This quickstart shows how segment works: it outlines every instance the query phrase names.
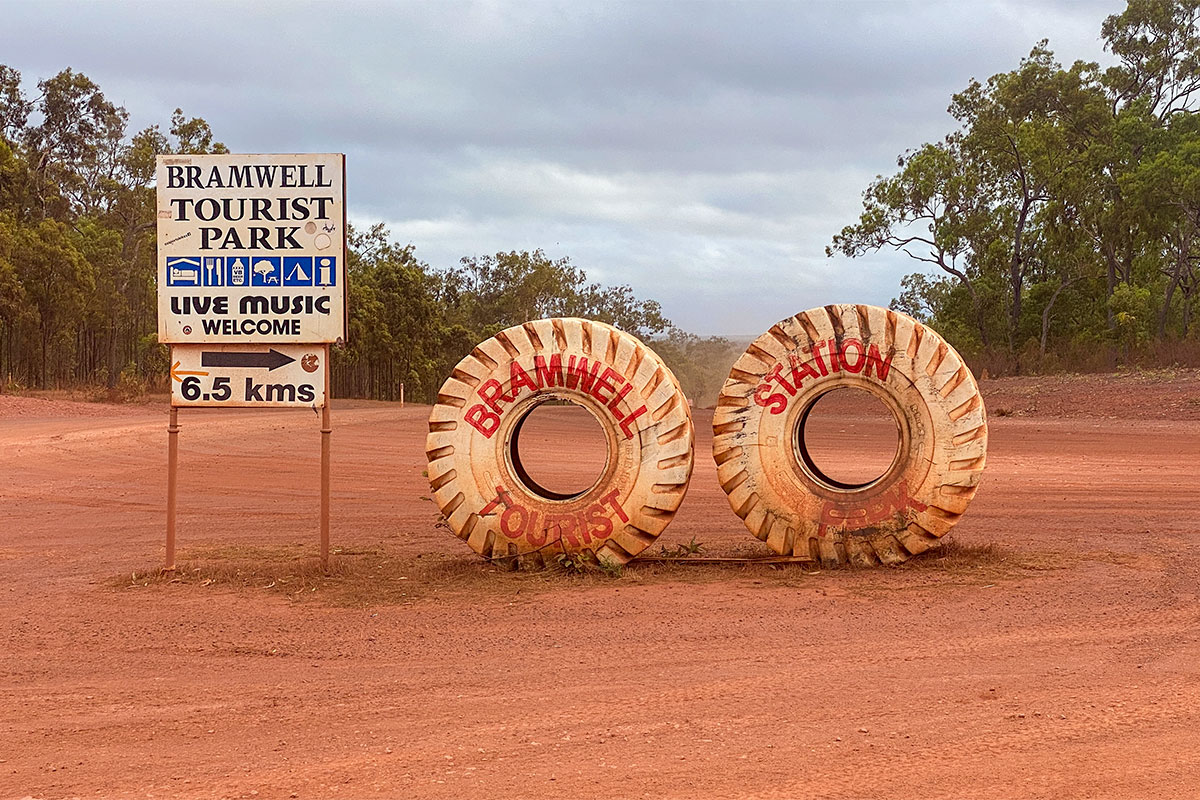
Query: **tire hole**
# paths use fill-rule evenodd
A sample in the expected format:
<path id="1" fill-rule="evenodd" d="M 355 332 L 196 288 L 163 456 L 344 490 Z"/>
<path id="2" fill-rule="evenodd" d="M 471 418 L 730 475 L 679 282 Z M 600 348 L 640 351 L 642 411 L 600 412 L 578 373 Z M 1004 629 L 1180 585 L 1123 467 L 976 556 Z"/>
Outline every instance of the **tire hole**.
<path id="1" fill-rule="evenodd" d="M 604 473 L 608 460 L 608 439 L 599 421 L 587 408 L 571 403 L 544 403 L 533 407 L 514 427 L 510 443 L 510 459 L 518 478 L 531 493 L 548 500 L 566 501 L 579 497 L 595 486 Z"/>
<path id="2" fill-rule="evenodd" d="M 803 468 L 816 480 L 830 488 L 843 491 L 856 491 L 884 477 L 899 455 L 900 432 L 896 417 L 880 398 L 868 391 L 855 387 L 839 387 L 819 396 L 804 412 L 796 429 L 796 449 Z"/>

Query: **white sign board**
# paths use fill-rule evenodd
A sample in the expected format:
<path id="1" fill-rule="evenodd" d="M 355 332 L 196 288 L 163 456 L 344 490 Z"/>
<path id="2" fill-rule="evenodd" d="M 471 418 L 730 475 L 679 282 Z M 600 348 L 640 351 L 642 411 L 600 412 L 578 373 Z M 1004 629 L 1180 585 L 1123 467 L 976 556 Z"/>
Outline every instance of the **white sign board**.
<path id="1" fill-rule="evenodd" d="M 346 323 L 344 156 L 340 154 L 158 156 L 157 164 L 158 336 L 161 343 L 262 343 L 335 342 L 345 337 Z"/>
<path id="2" fill-rule="evenodd" d="M 325 347 L 321 345 L 282 345 L 176 345 L 171 348 L 171 402 L 173 406 L 214 407 L 323 407 L 325 403 Z"/>

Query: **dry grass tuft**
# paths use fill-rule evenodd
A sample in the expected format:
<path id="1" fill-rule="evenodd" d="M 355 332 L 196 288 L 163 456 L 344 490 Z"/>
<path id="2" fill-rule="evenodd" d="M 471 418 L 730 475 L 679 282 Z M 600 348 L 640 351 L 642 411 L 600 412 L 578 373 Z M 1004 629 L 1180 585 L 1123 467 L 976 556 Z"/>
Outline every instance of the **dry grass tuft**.
<path id="1" fill-rule="evenodd" d="M 965 544 L 954 538 L 942 539 L 939 545 L 910 559 L 904 566 L 917 569 L 926 568 L 933 568 L 952 571 L 957 570 L 1003 567 L 1012 563 L 1015 555 L 993 542 L 981 544 Z"/>
<path id="2" fill-rule="evenodd" d="M 606 570 L 594 565 L 588 568 L 553 568 L 538 572 L 512 571 L 469 554 L 399 555 L 381 547 L 333 549 L 328 570 L 323 571 L 310 543 L 266 547 L 246 546 L 195 547 L 184 553 L 174 573 L 150 566 L 110 578 L 106 585 L 115 590 L 149 590 L 187 587 L 191 591 L 263 592 L 296 602 L 312 602 L 351 607 L 410 604 L 449 596 L 509 597 L 551 591 L 576 591 L 594 587 L 674 583 L 703 584 L 746 579 L 765 586 L 793 587 L 810 579 L 810 574 L 868 574 L 870 570 L 824 570 L 812 563 L 779 564 L 758 563 L 750 552 L 745 562 L 697 564 L 688 558 L 630 564 L 623 568 Z M 1012 553 L 995 544 L 963 544 L 948 538 L 940 546 L 899 566 L 894 570 L 942 574 L 971 582 L 997 579 L 1030 570 L 1057 568 L 1062 564 L 1043 564 L 1033 555 Z M 878 567 L 880 576 L 894 571 Z"/>
<path id="3" fill-rule="evenodd" d="M 318 600 L 335 605 L 355 606 L 403 604 L 441 591 L 455 592 L 486 582 L 489 565 L 477 559 L 464 557 L 429 557 L 403 558 L 379 548 L 334 548 L 327 569 L 323 569 L 311 545 L 292 544 L 271 547 L 229 546 L 191 549 L 181 558 L 174 573 L 151 567 L 112 578 L 108 584 L 117 590 L 178 585 L 203 588 L 211 587 L 244 591 L 265 591 L 300 601 Z"/>

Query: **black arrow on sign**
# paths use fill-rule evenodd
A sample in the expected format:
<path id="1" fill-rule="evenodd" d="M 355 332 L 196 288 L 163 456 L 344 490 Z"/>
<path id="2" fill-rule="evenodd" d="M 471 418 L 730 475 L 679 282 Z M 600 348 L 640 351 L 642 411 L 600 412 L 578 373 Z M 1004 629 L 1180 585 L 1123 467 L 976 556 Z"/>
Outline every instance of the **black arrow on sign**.
<path id="1" fill-rule="evenodd" d="M 294 362 L 295 359 L 272 348 L 267 352 L 232 352 L 222 351 L 212 352 L 202 351 L 202 366 L 211 367 L 258 368 L 266 368 L 270 371 Z"/>

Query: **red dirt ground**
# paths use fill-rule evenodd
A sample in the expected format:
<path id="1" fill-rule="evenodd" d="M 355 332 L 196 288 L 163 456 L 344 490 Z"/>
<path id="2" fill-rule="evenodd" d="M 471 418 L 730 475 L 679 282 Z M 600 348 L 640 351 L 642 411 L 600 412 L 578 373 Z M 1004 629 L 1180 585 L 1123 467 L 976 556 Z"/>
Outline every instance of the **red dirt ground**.
<path id="1" fill-rule="evenodd" d="M 1200 373 L 1184 372 L 984 382 L 992 422 L 989 464 L 979 496 L 954 534 L 950 555 L 891 569 L 818 571 L 810 566 L 633 564 L 618 577 L 497 573 L 439 526 L 423 475 L 426 408 L 357 402 L 335 405 L 333 541 L 342 550 L 333 579 L 316 576 L 305 556 L 316 549 L 318 421 L 310 412 L 229 411 L 181 413 L 180 579 L 168 583 L 152 573 L 163 556 L 166 404 L 118 407 L 0 396 L 0 797 L 517 798 L 1131 798 L 1200 796 L 1200 534 L 1195 515 L 1200 457 Z M 763 553 L 724 501 L 709 453 L 711 412 L 697 411 L 697 461 L 690 494 L 662 543 L 703 542 L 709 554 Z M 827 432 L 852 453 L 870 424 L 852 417 Z M 540 428 L 545 439 L 577 436 L 577 425 L 566 410 Z"/>

